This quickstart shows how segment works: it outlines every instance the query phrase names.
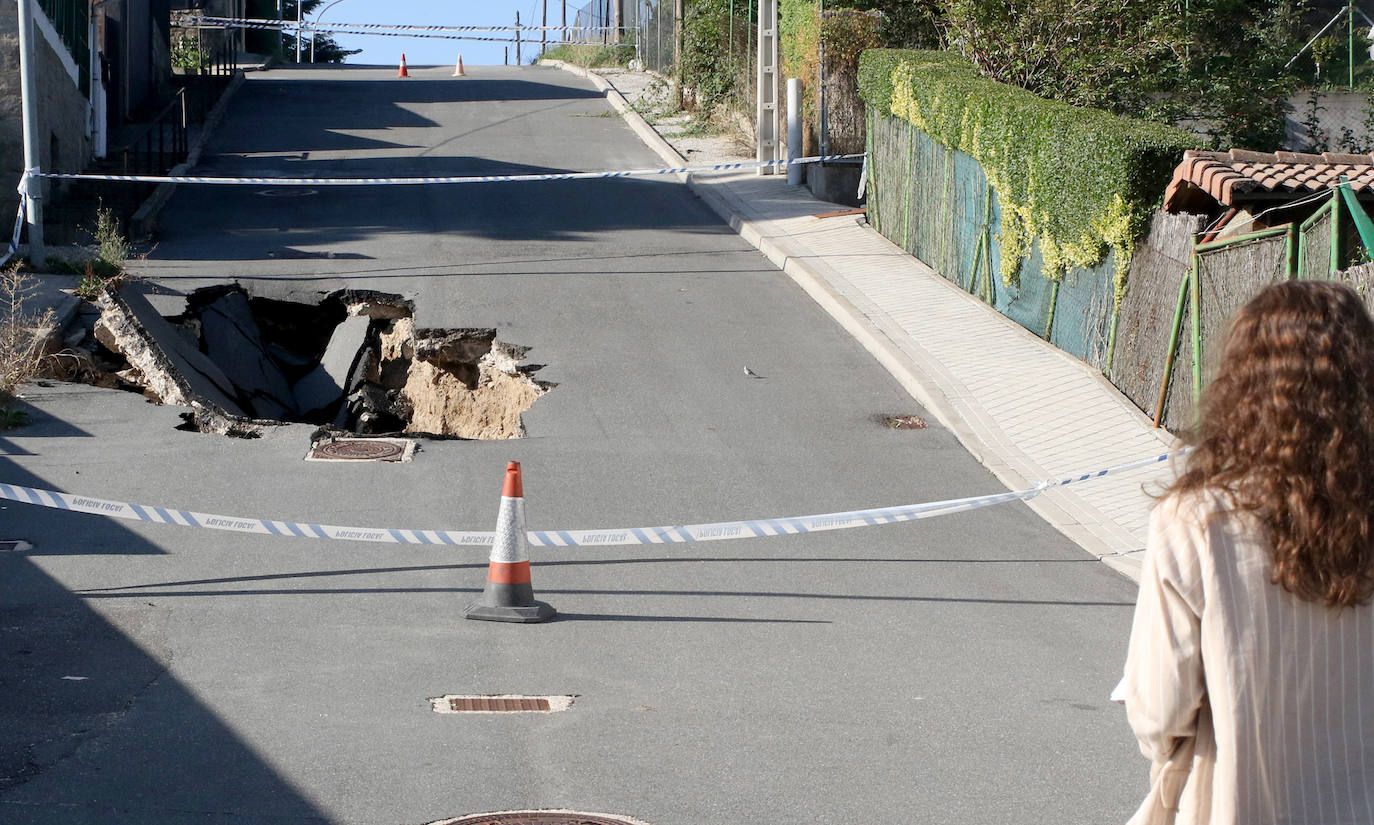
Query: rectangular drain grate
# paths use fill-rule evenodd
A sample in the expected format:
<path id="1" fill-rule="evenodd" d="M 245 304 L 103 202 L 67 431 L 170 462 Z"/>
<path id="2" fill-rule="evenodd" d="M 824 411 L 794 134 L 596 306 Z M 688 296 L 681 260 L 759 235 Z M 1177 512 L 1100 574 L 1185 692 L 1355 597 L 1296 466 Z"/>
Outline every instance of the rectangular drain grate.
<path id="1" fill-rule="evenodd" d="M 548 713 L 566 710 L 573 702 L 574 696 L 526 696 L 508 695 L 502 696 L 480 695 L 451 695 L 430 699 L 434 711 L 440 713 Z"/>

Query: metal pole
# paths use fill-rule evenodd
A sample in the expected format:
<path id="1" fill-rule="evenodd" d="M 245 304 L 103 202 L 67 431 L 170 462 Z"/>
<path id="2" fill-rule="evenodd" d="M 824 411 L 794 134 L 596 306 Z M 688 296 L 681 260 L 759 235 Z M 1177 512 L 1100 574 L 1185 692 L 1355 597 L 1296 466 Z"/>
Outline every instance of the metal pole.
<path id="1" fill-rule="evenodd" d="M 541 36 L 540 50 L 539 54 L 542 59 L 547 48 L 548 0 L 543 0 L 542 7 Z"/>
<path id="2" fill-rule="evenodd" d="M 296 22 L 297 24 L 295 32 L 295 61 L 298 65 L 301 61 L 302 52 L 301 37 L 302 31 L 301 29 L 303 0 L 296 0 L 297 9 Z"/>
<path id="3" fill-rule="evenodd" d="M 518 10 L 515 13 L 515 39 L 516 61 L 517 66 L 523 65 L 522 59 L 521 46 L 520 15 Z"/>
<path id="4" fill-rule="evenodd" d="M 732 67 L 734 56 L 733 47 L 734 9 L 734 0 L 729 0 L 728 8 L 727 40 L 726 53 Z"/>
<path id="5" fill-rule="evenodd" d="M 1349 83 L 1348 88 L 1353 90 L 1354 82 L 1354 0 L 1349 0 L 1347 6 L 1348 28 L 1348 51 Z"/>
<path id="6" fill-rule="evenodd" d="M 818 13 L 820 17 L 818 40 L 818 84 L 817 103 L 819 111 L 819 144 L 820 154 L 824 156 L 829 154 L 826 82 L 826 55 L 824 33 L 825 13 L 825 5 L 824 0 L 818 0 Z"/>
<path id="7" fill-rule="evenodd" d="M 801 81 L 797 78 L 788 78 L 787 83 L 787 119 L 788 149 L 787 156 L 789 163 L 787 169 L 787 185 L 801 185 L 803 181 L 803 169 L 801 165 L 792 162 L 801 154 L 800 150 L 802 141 L 801 108 Z"/>
<path id="8" fill-rule="evenodd" d="M 332 6 L 344 0 L 332 0 L 332 2 L 328 3 L 316 16 L 312 25 L 312 37 L 310 59 L 312 65 L 315 61 L 315 41 L 317 37 L 318 26 L 324 15 Z"/>
<path id="9" fill-rule="evenodd" d="M 684 79 L 683 64 L 683 54 L 685 46 L 684 15 L 684 0 L 675 0 L 674 7 L 674 15 L 676 31 L 675 36 L 676 80 L 674 97 L 676 109 L 681 112 L 683 106 L 683 83 Z"/>
<path id="10" fill-rule="evenodd" d="M 566 41 L 568 39 L 567 20 L 567 0 L 562 0 L 561 5 L 561 25 L 562 29 L 561 34 L 561 39 Z"/>
<path id="11" fill-rule="evenodd" d="M 283 27 L 278 26 L 276 34 L 276 50 L 279 60 L 283 47 Z M 277 0 L 276 6 L 278 22 L 284 21 L 284 13 L 283 0 Z"/>
<path id="12" fill-rule="evenodd" d="M 18 12 L 22 101 L 22 128 L 25 170 L 38 172 L 41 161 L 37 118 L 38 106 L 37 79 L 35 75 L 36 61 L 34 33 L 33 0 L 18 0 Z M 43 240 L 42 193 L 41 178 L 26 178 L 26 189 L 23 195 L 26 200 L 30 264 L 41 267 L 47 262 Z"/>

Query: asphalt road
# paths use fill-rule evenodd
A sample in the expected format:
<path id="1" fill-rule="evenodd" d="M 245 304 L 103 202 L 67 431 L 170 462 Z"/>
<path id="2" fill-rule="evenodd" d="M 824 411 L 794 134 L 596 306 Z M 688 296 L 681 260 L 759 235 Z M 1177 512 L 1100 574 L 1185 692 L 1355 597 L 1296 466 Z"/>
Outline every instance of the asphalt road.
<path id="1" fill-rule="evenodd" d="M 1146 789 L 1146 771 L 1118 707 L 1106 701 L 1122 664 L 1135 588 L 1017 505 L 884 528 L 705 544 L 534 552 L 534 588 L 562 617 L 535 627 L 464 621 L 460 610 L 482 587 L 487 561 L 480 550 L 332 543 L 128 524 L 7 503 L 0 511 L 1 538 L 28 539 L 34 551 L 0 555 L 0 820 L 9 823 L 421 823 L 478 811 L 549 808 L 612 812 L 659 825 L 762 823 L 1100 823 L 1125 820 Z M 161 242 L 137 268 L 169 295 L 234 279 L 260 295 L 305 295 L 353 285 L 412 297 L 421 327 L 495 327 L 558 385 L 527 413 L 528 438 L 503 442 L 427 441 L 412 464 L 304 464 L 311 427 L 294 424 L 245 441 L 176 430 L 179 409 L 149 405 L 138 395 L 59 384 L 33 391 L 34 425 L 0 436 L 0 481 L 211 512 L 362 526 L 491 529 L 506 460 L 522 460 L 531 529 L 668 524 L 815 513 L 974 495 L 1002 489 L 944 430 L 890 431 L 877 417 L 922 412 L 880 367 L 795 286 L 672 179 L 288 190 L 181 186 L 165 215 Z M 382 69 L 258 73 L 239 91 L 198 172 L 356 177 L 654 167 L 660 165 L 585 82 L 553 69 L 414 70 L 406 82 Z M 571 710 L 552 715 L 435 715 L 428 698 L 462 693 L 577 695 Z"/>

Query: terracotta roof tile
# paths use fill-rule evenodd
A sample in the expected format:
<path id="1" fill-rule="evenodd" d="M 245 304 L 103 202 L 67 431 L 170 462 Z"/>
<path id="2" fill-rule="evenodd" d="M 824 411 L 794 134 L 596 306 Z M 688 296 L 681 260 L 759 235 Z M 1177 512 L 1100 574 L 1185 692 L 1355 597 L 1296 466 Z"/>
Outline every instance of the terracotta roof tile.
<path id="1" fill-rule="evenodd" d="M 1369 154 L 1347 154 L 1326 152 L 1322 156 L 1328 163 L 1369 166 L 1374 160 Z"/>
<path id="2" fill-rule="evenodd" d="M 1235 149 L 1228 152 L 1186 150 L 1166 192 L 1165 207 L 1171 209 L 1201 190 L 1224 206 L 1235 206 L 1249 196 L 1291 194 L 1298 197 L 1337 185 L 1342 177 L 1348 178 L 1357 194 L 1374 197 L 1374 156 L 1364 154 L 1275 152 L 1267 153 Z"/>

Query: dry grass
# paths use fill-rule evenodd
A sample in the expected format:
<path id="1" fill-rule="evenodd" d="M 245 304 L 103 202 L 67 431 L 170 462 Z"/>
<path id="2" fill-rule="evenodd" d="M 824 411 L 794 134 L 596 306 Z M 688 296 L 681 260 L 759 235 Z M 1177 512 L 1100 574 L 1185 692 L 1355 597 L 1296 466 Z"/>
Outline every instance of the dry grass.
<path id="1" fill-rule="evenodd" d="M 15 264 L 0 272 L 0 429 L 23 424 L 23 414 L 13 408 L 17 391 L 40 373 L 44 356 L 44 334 L 53 324 L 53 313 L 50 309 L 37 316 L 30 315 L 24 307 L 38 286 L 32 276 L 21 271 L 19 265 Z"/>

